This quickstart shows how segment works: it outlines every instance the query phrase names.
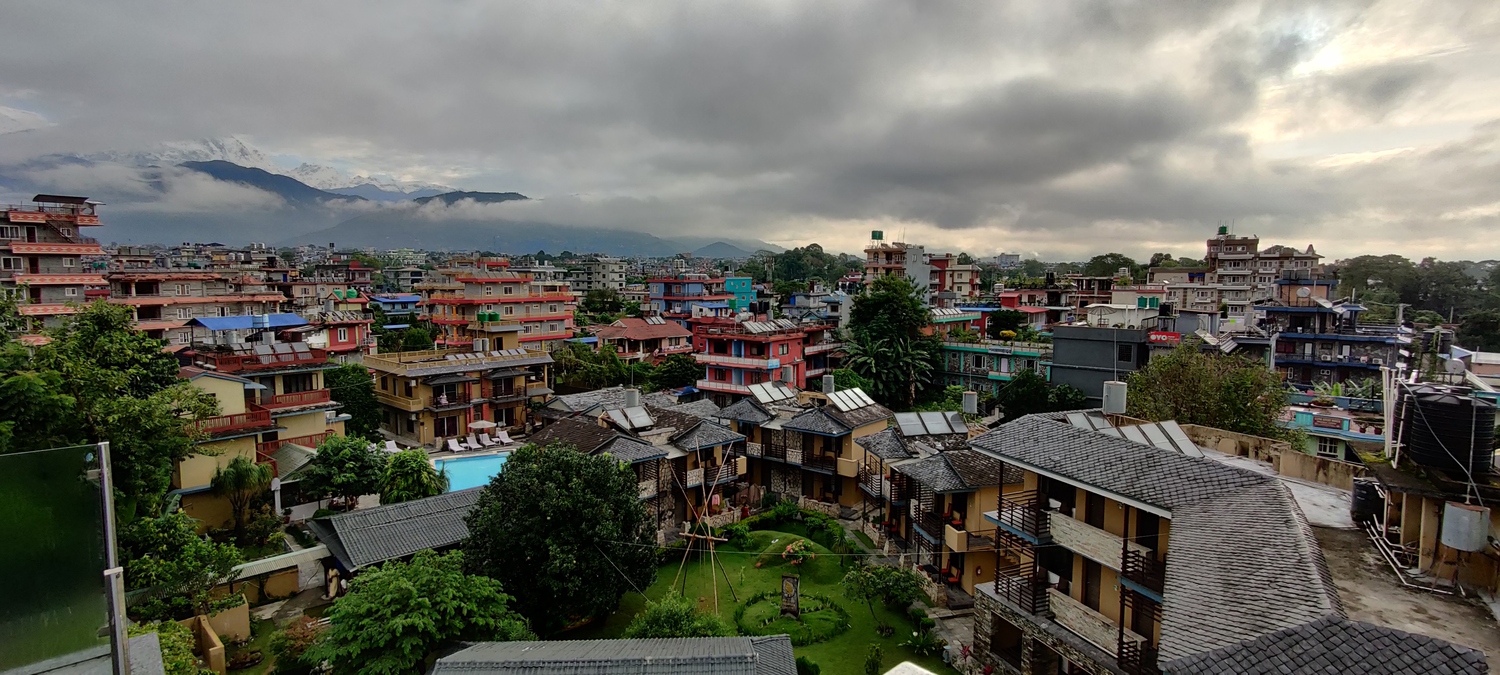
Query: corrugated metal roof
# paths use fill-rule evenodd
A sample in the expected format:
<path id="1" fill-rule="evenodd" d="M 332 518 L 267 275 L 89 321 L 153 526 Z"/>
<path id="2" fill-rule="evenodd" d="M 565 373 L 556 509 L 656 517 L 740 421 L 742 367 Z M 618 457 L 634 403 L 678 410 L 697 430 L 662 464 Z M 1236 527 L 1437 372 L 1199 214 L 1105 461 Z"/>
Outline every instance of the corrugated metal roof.
<path id="1" fill-rule="evenodd" d="M 434 675 L 449 673 L 524 673 L 534 675 L 793 675 L 796 671 L 788 636 L 773 636 L 764 638 L 733 637 L 715 638 L 641 639 L 479 643 L 436 661 Z"/>

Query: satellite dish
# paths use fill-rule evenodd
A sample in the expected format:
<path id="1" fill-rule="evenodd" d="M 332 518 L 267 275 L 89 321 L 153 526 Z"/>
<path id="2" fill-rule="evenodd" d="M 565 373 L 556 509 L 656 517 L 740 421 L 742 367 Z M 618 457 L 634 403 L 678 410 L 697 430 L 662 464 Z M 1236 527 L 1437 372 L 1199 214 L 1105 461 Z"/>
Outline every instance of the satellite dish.
<path id="1" fill-rule="evenodd" d="M 1300 287 L 1297 291 L 1297 296 L 1301 298 L 1308 298 L 1311 294 L 1311 289 L 1307 287 Z"/>
<path id="2" fill-rule="evenodd" d="M 1464 362 L 1455 358 L 1450 358 L 1445 361 L 1445 370 L 1448 374 L 1457 375 L 1465 373 L 1467 369 Z"/>

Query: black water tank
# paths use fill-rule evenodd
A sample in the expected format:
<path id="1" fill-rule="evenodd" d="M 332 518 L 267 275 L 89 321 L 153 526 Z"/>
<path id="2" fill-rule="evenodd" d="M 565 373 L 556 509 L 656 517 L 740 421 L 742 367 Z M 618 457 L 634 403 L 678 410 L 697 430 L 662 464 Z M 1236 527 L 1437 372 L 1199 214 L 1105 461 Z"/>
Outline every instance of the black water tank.
<path id="1" fill-rule="evenodd" d="M 1380 496 L 1376 479 L 1372 478 L 1354 478 L 1350 510 L 1351 519 L 1357 522 L 1361 522 L 1378 517 L 1383 506 L 1383 501 Z"/>
<path id="2" fill-rule="evenodd" d="M 1466 389 L 1431 385 L 1416 385 L 1409 388 L 1403 397 L 1401 416 L 1404 456 L 1421 465 L 1452 472 L 1480 474 L 1489 472 L 1493 464 L 1495 412 L 1495 404 L 1468 396 Z"/>

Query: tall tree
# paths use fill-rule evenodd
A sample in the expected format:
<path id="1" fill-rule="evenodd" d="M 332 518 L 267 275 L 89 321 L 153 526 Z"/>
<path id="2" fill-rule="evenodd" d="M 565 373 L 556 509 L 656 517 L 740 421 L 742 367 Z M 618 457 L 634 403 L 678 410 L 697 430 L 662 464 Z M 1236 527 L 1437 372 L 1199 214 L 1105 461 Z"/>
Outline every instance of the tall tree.
<path id="1" fill-rule="evenodd" d="M 342 412 L 351 416 L 345 425 L 345 434 L 374 440 L 379 438 L 378 431 L 381 420 L 381 409 L 374 395 L 374 382 L 367 368 L 357 363 L 349 363 L 324 373 L 325 383 L 333 400 L 342 404 Z"/>
<path id="2" fill-rule="evenodd" d="M 383 472 L 380 485 L 381 504 L 392 504 L 439 495 L 447 490 L 449 483 L 447 475 L 435 468 L 424 451 L 413 448 L 395 454 L 390 457 Z"/>
<path id="3" fill-rule="evenodd" d="M 1095 256 L 1084 265 L 1082 273 L 1086 276 L 1098 276 L 1113 277 L 1117 275 L 1121 269 L 1127 270 L 1127 274 L 1133 277 L 1138 276 L 1141 267 L 1131 258 L 1119 253 L 1108 253 Z"/>
<path id="4" fill-rule="evenodd" d="M 1129 376 L 1128 415 L 1152 421 L 1175 420 L 1182 424 L 1194 424 L 1269 438 L 1295 438 L 1296 434 L 1280 427 L 1276 422 L 1287 401 L 1287 392 L 1279 375 L 1268 371 L 1263 364 L 1240 356 L 1200 352 L 1193 345 L 1184 344 L 1166 354 L 1153 357 L 1145 367 Z"/>
<path id="5" fill-rule="evenodd" d="M 504 470 L 491 479 L 467 519 L 470 537 L 464 546 L 470 570 L 496 579 L 516 595 L 515 607 L 543 634 L 551 634 L 579 620 L 603 616 L 617 609 L 621 597 L 633 588 L 645 588 L 654 581 L 657 566 L 653 523 L 639 502 L 637 480 L 631 469 L 607 456 L 584 455 L 563 444 L 544 447 L 525 446 L 511 455 Z"/>
<path id="6" fill-rule="evenodd" d="M 996 396 L 996 401 L 1000 408 L 1006 422 L 1028 414 L 1080 409 L 1086 406 L 1086 394 L 1069 385 L 1051 385 L 1040 375 L 1032 370 L 1023 370 L 1016 373 L 1008 383 L 1002 387 Z"/>
<path id="7" fill-rule="evenodd" d="M 188 614 L 208 614 L 216 603 L 210 592 L 225 579 L 231 577 L 233 568 L 243 562 L 238 549 L 231 545 L 212 542 L 197 533 L 198 522 L 179 510 L 166 515 L 138 520 L 122 530 L 120 546 L 126 557 L 126 583 L 130 590 L 150 589 L 151 602 L 159 618 L 187 618 L 174 613 L 174 608 L 183 610 Z"/>
<path id="8" fill-rule="evenodd" d="M 579 309 L 590 314 L 616 314 L 622 310 L 622 300 L 618 292 L 613 288 L 590 289 L 585 295 L 579 305 Z"/>
<path id="9" fill-rule="evenodd" d="M 656 601 L 648 601 L 645 608 L 627 626 L 621 637 L 632 639 L 695 638 L 706 637 L 727 637 L 735 634 L 734 630 L 724 621 L 716 615 L 699 610 L 694 603 L 673 592 Z"/>
<path id="10" fill-rule="evenodd" d="M 270 465 L 259 464 L 244 456 L 234 458 L 229 464 L 217 470 L 211 480 L 211 488 L 214 494 L 223 497 L 230 503 L 236 537 L 242 537 L 244 533 L 248 507 L 252 499 L 268 490 L 273 478 Z"/>
<path id="11" fill-rule="evenodd" d="M 343 500 L 346 509 L 353 508 L 360 496 L 378 493 L 385 464 L 384 456 L 370 447 L 370 442 L 362 438 L 345 436 L 330 436 L 320 444 L 314 457 L 304 466 L 299 483 L 306 495 L 321 497 L 336 497 Z"/>
<path id="12" fill-rule="evenodd" d="M 353 578 L 347 594 L 337 599 L 327 614 L 329 627 L 302 659 L 308 662 L 327 662 L 337 675 L 408 675 L 422 672 L 429 657 L 442 648 L 463 641 L 507 641 L 536 639 L 522 618 L 510 608 L 512 598 L 504 593 L 501 584 L 490 578 L 465 574 L 463 553 L 453 552 L 443 555 L 423 550 L 408 563 L 393 560 Z"/>
<path id="13" fill-rule="evenodd" d="M 939 372 L 941 354 L 939 340 L 922 332 L 930 324 L 930 313 L 923 301 L 925 290 L 910 279 L 894 275 L 877 278 L 867 292 L 855 298 L 850 311 L 847 366 L 872 384 L 871 395 L 885 405 L 906 408 L 936 388 L 934 374 Z"/>
<path id="14" fill-rule="evenodd" d="M 987 335 L 992 339 L 1002 339 L 1000 335 L 1003 331 L 1017 332 L 1026 322 L 1026 315 L 1022 312 L 1010 309 L 1000 309 L 990 313 L 987 322 Z"/>
<path id="15" fill-rule="evenodd" d="M 1457 343 L 1466 348 L 1482 351 L 1500 351 L 1500 311 L 1491 309 L 1474 311 L 1465 315 L 1456 336 Z"/>
<path id="16" fill-rule="evenodd" d="M 673 354 L 664 359 L 661 363 L 657 364 L 650 377 L 650 383 L 653 389 L 662 389 L 683 387 L 691 385 L 704 375 L 704 367 L 698 363 L 692 355 L 684 354 Z"/>

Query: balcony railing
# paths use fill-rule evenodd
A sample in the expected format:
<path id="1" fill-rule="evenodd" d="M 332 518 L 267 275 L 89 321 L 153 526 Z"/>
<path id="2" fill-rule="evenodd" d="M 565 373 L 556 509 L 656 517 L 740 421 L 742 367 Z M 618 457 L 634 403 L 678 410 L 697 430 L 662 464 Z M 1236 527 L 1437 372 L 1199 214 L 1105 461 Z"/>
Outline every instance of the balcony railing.
<path id="1" fill-rule="evenodd" d="M 209 434 L 217 434 L 253 428 L 269 426 L 271 422 L 269 411 L 261 409 L 242 413 L 218 416 L 190 422 L 189 426 L 198 431 Z"/>
<path id="2" fill-rule="evenodd" d="M 261 408 L 273 409 L 329 403 L 331 402 L 331 392 L 327 389 L 319 389 L 300 392 L 275 395 L 259 404 Z"/>
<path id="3" fill-rule="evenodd" d="M 1015 566 L 998 570 L 994 583 L 994 591 L 995 595 L 1022 611 L 1034 615 L 1042 614 L 1048 611 L 1048 584 L 1041 574 L 1027 566 Z"/>
<path id="4" fill-rule="evenodd" d="M 994 518 L 995 522 L 1005 529 L 1028 538 L 1035 542 L 1039 542 L 1050 536 L 1050 519 L 1045 508 L 1047 501 L 1045 496 L 1034 490 L 1002 494 Z"/>
<path id="5" fill-rule="evenodd" d="M 1153 553 L 1149 551 L 1143 552 L 1126 547 L 1123 553 L 1122 572 L 1125 579 L 1147 590 L 1155 593 L 1159 596 L 1163 593 L 1166 563 L 1155 558 Z"/>
<path id="6" fill-rule="evenodd" d="M 803 349 L 804 354 L 814 354 L 832 351 L 843 348 L 845 343 L 835 341 L 833 342 L 826 342 L 809 345 Z"/>
<path id="7" fill-rule="evenodd" d="M 1158 655 L 1157 650 L 1145 642 L 1128 639 L 1119 640 L 1117 662 L 1121 670 L 1130 675 L 1157 675 L 1160 671 L 1156 666 Z"/>
<path id="8" fill-rule="evenodd" d="M 426 399 L 426 407 L 431 408 L 443 408 L 465 406 L 470 404 L 476 400 L 468 391 L 458 391 L 451 394 L 440 394 L 436 396 L 431 396 Z"/>
<path id="9" fill-rule="evenodd" d="M 944 526 L 946 521 L 941 515 L 918 510 L 915 514 L 913 518 L 915 525 L 933 538 L 942 538 L 944 535 Z"/>
<path id="10" fill-rule="evenodd" d="M 291 367 L 300 367 L 328 363 L 328 352 L 323 349 L 309 349 L 304 351 L 260 355 L 256 354 L 208 352 L 198 354 L 196 358 L 197 363 L 210 366 L 218 372 L 230 373 L 272 370 Z"/>
<path id="11" fill-rule="evenodd" d="M 743 394 L 751 394 L 749 386 L 706 379 L 701 379 L 696 382 L 697 388 L 709 391 Z"/>
<path id="12" fill-rule="evenodd" d="M 781 367 L 781 360 L 774 358 L 760 358 L 736 357 L 727 355 L 698 353 L 693 355 L 697 363 L 734 367 L 761 369 L 767 370 Z"/>
<path id="13" fill-rule="evenodd" d="M 309 448 L 316 448 L 330 436 L 336 435 L 331 431 L 320 432 L 320 433 L 257 443 L 256 448 L 258 457 L 266 458 L 278 451 L 285 445 L 293 444 Z"/>
<path id="14" fill-rule="evenodd" d="M 809 468 L 832 473 L 836 473 L 838 468 L 838 457 L 835 455 L 817 454 L 810 454 L 802 459 L 802 466 Z"/>

